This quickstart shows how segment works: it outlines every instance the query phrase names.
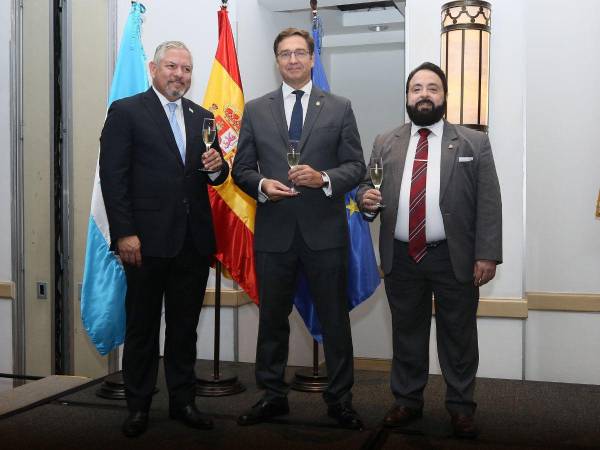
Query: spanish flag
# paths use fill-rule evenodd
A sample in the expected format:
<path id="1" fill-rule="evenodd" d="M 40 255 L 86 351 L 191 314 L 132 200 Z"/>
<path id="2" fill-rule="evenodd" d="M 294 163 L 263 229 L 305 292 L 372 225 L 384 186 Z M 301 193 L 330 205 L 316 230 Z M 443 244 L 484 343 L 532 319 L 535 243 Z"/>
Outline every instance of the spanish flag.
<path id="1" fill-rule="evenodd" d="M 230 174 L 228 179 L 219 186 L 208 186 L 217 243 L 216 257 L 222 264 L 231 277 L 248 295 L 254 302 L 258 303 L 258 296 L 253 247 L 253 239 L 256 202 L 236 186 Z M 236 152 L 244 104 L 243 92 L 233 37 L 226 6 L 222 6 L 218 12 L 219 40 L 214 62 L 203 102 L 203 106 L 214 114 L 218 130 L 219 147 L 223 150 L 227 163 L 231 166 Z"/>

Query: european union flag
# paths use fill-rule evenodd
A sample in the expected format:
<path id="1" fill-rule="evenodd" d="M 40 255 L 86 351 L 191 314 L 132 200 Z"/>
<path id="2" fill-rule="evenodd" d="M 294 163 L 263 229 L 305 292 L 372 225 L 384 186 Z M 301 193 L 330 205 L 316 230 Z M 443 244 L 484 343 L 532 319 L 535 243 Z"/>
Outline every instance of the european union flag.
<path id="1" fill-rule="evenodd" d="M 314 59 L 314 63 L 312 71 L 312 77 L 313 83 L 324 91 L 329 93 L 330 89 L 321 59 L 321 48 L 322 26 L 319 16 L 315 16 L 313 23 L 312 35 L 315 43 Z"/>
<path id="2" fill-rule="evenodd" d="M 353 308 L 371 296 L 380 282 L 380 278 L 368 224 L 361 216 L 356 201 L 356 193 L 358 188 L 355 189 L 345 195 L 346 209 L 350 237 L 349 248 L 348 275 L 348 285 L 347 289 L 349 310 Z M 315 340 L 322 342 L 321 327 L 315 310 L 314 303 L 309 291 L 306 277 L 302 271 L 299 275 L 298 286 L 294 300 L 296 308 L 303 319 L 308 329 Z M 313 22 L 313 38 L 315 42 L 314 63 L 312 75 L 313 83 L 326 92 L 330 90 L 320 57 L 322 26 L 319 19 L 316 15 Z"/>
<path id="3" fill-rule="evenodd" d="M 124 342 L 125 333 L 125 298 L 127 286 L 124 270 L 118 258 L 110 249 L 111 241 L 105 207 L 102 194 L 97 163 L 92 196 L 91 208 L 88 231 L 81 301 L 81 314 L 84 327 L 99 353 L 104 356 Z M 142 15 L 146 8 L 140 3 L 133 2 L 124 30 L 108 101 L 109 106 L 113 101 L 145 91 L 149 87 L 145 61 L 146 59 L 141 40 Z"/>

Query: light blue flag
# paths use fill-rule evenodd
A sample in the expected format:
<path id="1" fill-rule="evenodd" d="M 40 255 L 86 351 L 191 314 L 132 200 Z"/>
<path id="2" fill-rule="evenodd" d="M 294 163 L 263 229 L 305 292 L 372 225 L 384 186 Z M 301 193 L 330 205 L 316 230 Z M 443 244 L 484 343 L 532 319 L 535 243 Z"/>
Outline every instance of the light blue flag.
<path id="1" fill-rule="evenodd" d="M 368 224 L 362 217 L 356 203 L 356 197 L 357 187 L 345 195 L 346 208 L 350 239 L 349 246 L 348 277 L 347 295 L 348 299 L 348 306 L 350 310 L 371 296 L 380 283 L 380 278 L 374 252 Z M 296 308 L 303 319 L 308 329 L 315 340 L 322 343 L 322 336 L 321 327 L 316 312 L 305 274 L 300 270 L 297 290 L 294 300 Z M 315 42 L 314 63 L 312 74 L 313 83 L 324 91 L 329 92 L 330 88 L 320 59 L 321 47 L 322 25 L 319 17 L 315 16 L 313 20 L 313 38 Z"/>
<path id="2" fill-rule="evenodd" d="M 125 298 L 127 286 L 124 270 L 118 258 L 110 249 L 111 241 L 108 222 L 99 179 L 99 168 L 97 163 L 93 189 L 86 247 L 85 263 L 81 299 L 81 314 L 84 327 L 99 353 L 104 356 L 124 342 L 125 330 Z M 123 33 L 108 101 L 109 106 L 113 101 L 145 91 L 149 86 L 146 65 L 146 59 L 141 40 L 142 15 L 146 9 L 141 3 L 132 2 L 131 10 Z"/>

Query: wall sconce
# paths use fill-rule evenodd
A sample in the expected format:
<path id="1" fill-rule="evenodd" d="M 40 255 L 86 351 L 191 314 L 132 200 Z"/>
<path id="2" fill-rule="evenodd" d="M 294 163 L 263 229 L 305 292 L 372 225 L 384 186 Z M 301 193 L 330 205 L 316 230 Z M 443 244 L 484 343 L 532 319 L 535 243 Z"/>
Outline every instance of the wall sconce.
<path id="1" fill-rule="evenodd" d="M 441 67 L 447 76 L 448 84 L 447 110 L 446 117 L 449 122 L 462 125 L 482 131 L 487 132 L 488 128 L 489 96 L 490 41 L 491 27 L 491 4 L 485 1 L 473 0 L 462 0 L 444 4 L 441 9 Z"/>

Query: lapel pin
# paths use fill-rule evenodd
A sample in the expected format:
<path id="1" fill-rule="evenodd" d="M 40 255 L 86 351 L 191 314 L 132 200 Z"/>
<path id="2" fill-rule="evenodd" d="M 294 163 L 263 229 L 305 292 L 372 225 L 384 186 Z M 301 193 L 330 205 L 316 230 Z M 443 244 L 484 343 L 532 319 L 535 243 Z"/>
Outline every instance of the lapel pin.
<path id="1" fill-rule="evenodd" d="M 320 101 L 316 101 L 315 105 L 318 106 L 322 105 L 321 104 L 321 102 Z"/>
<path id="2" fill-rule="evenodd" d="M 193 115 L 194 112 L 192 108 L 190 108 L 192 107 L 188 108 L 190 113 L 192 113 Z"/>
<path id="3" fill-rule="evenodd" d="M 448 149 L 453 149 L 453 145 L 451 144 L 449 144 L 448 147 Z"/>

